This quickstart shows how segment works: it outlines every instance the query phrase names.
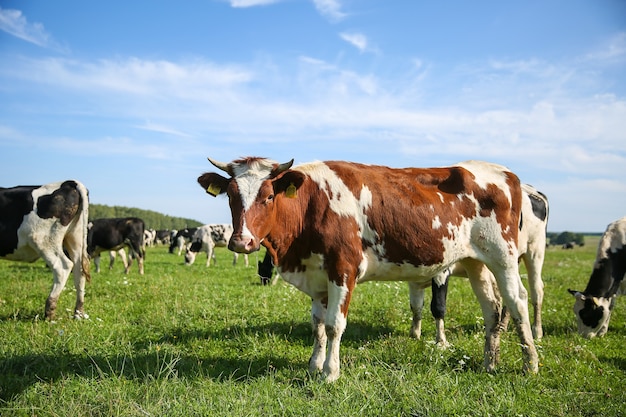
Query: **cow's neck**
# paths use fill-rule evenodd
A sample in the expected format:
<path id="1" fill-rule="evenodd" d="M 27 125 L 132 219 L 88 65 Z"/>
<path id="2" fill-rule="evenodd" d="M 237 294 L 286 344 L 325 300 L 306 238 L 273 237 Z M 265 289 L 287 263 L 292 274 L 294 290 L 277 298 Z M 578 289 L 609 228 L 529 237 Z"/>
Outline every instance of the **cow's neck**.
<path id="1" fill-rule="evenodd" d="M 626 247 L 622 247 L 615 252 L 607 251 L 607 257 L 598 260 L 592 274 L 586 289 L 585 294 L 597 297 L 601 297 L 610 298 L 616 294 L 626 273 Z"/>

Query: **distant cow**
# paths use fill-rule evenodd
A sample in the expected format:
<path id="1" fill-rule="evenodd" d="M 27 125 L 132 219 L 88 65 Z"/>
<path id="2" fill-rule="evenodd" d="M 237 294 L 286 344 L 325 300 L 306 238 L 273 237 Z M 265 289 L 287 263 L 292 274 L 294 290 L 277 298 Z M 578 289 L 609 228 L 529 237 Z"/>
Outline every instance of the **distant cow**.
<path id="1" fill-rule="evenodd" d="M 148 247 L 150 247 L 154 246 L 156 237 L 156 230 L 152 229 L 147 229 L 145 230 L 144 231 L 144 245 Z"/>
<path id="2" fill-rule="evenodd" d="M 15 261 L 33 262 L 41 257 L 53 271 L 53 285 L 45 305 L 45 316 L 48 320 L 54 318 L 58 300 L 71 272 L 73 272 L 76 291 L 76 303 L 73 316 L 77 318 L 89 317 L 84 312 L 85 281 L 90 280 L 89 263 L 87 252 L 87 229 L 89 202 L 87 189 L 79 181 L 69 180 L 40 186 L 20 186 L 9 188 L 0 188 L 0 258 Z"/>
<path id="3" fill-rule="evenodd" d="M 354 288 L 359 283 L 371 280 L 400 280 L 426 282 L 458 261 L 467 271 L 482 308 L 486 330 L 484 364 L 488 371 L 494 370 L 499 357 L 500 337 L 498 323 L 501 305 L 491 290 L 491 278 L 486 266 L 494 273 L 501 294 L 516 324 L 522 350 L 524 371 L 538 372 L 538 358 L 530 327 L 526 291 L 522 284 L 518 269 L 518 234 L 522 202 L 522 193 L 518 177 L 504 167 L 483 162 L 470 161 L 446 168 L 408 168 L 400 169 L 338 161 L 309 163 L 290 169 L 294 160 L 283 164 L 263 158 L 249 157 L 226 163 L 210 160 L 213 165 L 228 174 L 228 179 L 216 173 L 205 173 L 198 178 L 199 183 L 210 195 L 228 194 L 234 229 L 228 248 L 241 253 L 249 253 L 259 250 L 261 243 L 270 252 L 282 278 L 311 297 L 314 346 L 309 366 L 311 372 L 321 371 L 328 382 L 336 380 L 340 373 L 340 341 L 346 326 L 349 305 Z"/>
<path id="4" fill-rule="evenodd" d="M 117 251 L 122 248 L 128 247 L 130 261 L 125 266 L 125 274 L 128 273 L 131 267 L 133 258 L 137 258 L 139 272 L 142 276 L 144 273 L 144 260 L 145 256 L 144 241 L 144 235 L 145 225 L 143 220 L 135 217 L 126 217 L 124 218 L 106 218 L 93 220 L 89 229 L 88 236 L 88 253 L 94 260 L 96 267 L 96 271 L 100 272 L 100 253 L 106 251 Z"/>
<path id="5" fill-rule="evenodd" d="M 206 267 L 210 266 L 211 258 L 215 264 L 216 260 L 214 249 L 216 247 L 226 247 L 233 231 L 232 225 L 228 224 L 210 224 L 198 228 L 192 237 L 190 245 L 187 248 L 185 256 L 185 264 L 190 265 L 194 263 L 196 256 L 199 252 L 205 252 L 207 255 Z M 233 252 L 234 256 L 232 265 L 236 265 L 239 253 Z M 244 254 L 245 265 L 249 266 L 248 255 Z"/>
<path id="6" fill-rule="evenodd" d="M 626 294 L 626 283 L 624 279 L 626 272 L 626 216 L 608 225 L 599 243 L 594 267 L 586 288 L 584 291 L 567 290 L 577 298 L 574 305 L 574 312 L 577 318 L 578 332 L 583 336 L 589 338 L 606 334 L 609 324 L 611 313 L 614 307 L 617 295 Z"/>
<path id="7" fill-rule="evenodd" d="M 176 231 L 171 239 L 169 250 L 169 253 L 174 253 L 175 250 L 178 249 L 177 255 L 180 256 L 182 252 L 185 247 L 186 243 L 190 242 L 194 234 L 197 230 L 197 228 L 187 228 Z"/>
<path id="8" fill-rule="evenodd" d="M 155 242 L 156 244 L 160 244 L 169 245 L 170 243 L 170 236 L 171 232 L 168 230 L 158 230 L 156 231 Z"/>
<path id="9" fill-rule="evenodd" d="M 549 206 L 547 197 L 530 185 L 522 184 L 523 199 L 520 231 L 518 237 L 518 247 L 520 258 L 524 263 L 527 269 L 530 292 L 530 297 L 534 313 L 533 334 L 536 339 L 542 339 L 543 333 L 541 315 L 544 287 L 541 275 L 545 254 L 547 226 L 549 211 Z M 436 324 L 436 340 L 438 344 L 447 345 L 444 330 L 444 319 L 446 308 L 446 299 L 449 275 L 468 276 L 461 264 L 457 264 L 432 279 L 432 291 L 431 312 L 435 318 Z M 420 339 L 421 329 L 421 321 L 424 298 L 424 285 L 410 281 L 409 286 L 411 309 L 413 313 L 413 319 L 411 331 L 412 336 Z M 493 291 L 497 292 L 497 286 Z"/>

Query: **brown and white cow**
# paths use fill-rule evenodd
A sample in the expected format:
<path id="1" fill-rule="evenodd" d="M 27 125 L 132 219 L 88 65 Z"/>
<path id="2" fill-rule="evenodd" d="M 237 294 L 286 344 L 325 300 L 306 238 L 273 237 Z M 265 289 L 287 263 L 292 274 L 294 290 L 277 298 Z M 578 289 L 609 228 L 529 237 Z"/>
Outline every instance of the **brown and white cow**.
<path id="1" fill-rule="evenodd" d="M 336 380 L 340 373 L 340 341 L 346 326 L 349 303 L 356 284 L 372 280 L 430 281 L 432 277 L 459 261 L 467 271 L 482 308 L 486 330 L 484 364 L 488 371 L 494 370 L 499 357 L 500 337 L 498 327 L 501 305 L 493 293 L 487 267 L 494 273 L 501 294 L 517 327 L 523 354 L 523 370 L 534 373 L 538 372 L 538 358 L 530 327 L 526 292 L 519 277 L 517 244 L 522 194 L 518 177 L 504 167 L 484 162 L 470 161 L 446 168 L 408 168 L 400 169 L 339 161 L 309 163 L 290 169 L 294 160 L 283 164 L 264 158 L 248 157 L 225 164 L 210 160 L 213 165 L 229 174 L 228 179 L 216 173 L 205 173 L 198 178 L 199 184 L 211 195 L 228 194 L 234 230 L 229 245 L 229 249 L 242 253 L 257 251 L 261 244 L 270 252 L 282 278 L 311 297 L 314 345 L 309 367 L 311 372 L 321 371 L 328 382 Z"/>
<path id="2" fill-rule="evenodd" d="M 611 313 L 614 307 L 617 296 L 626 293 L 626 283 L 624 279 L 626 274 L 626 216 L 609 224 L 599 243 L 594 267 L 585 291 L 567 290 L 576 297 L 574 308 L 578 326 L 578 332 L 583 336 L 589 338 L 604 336 L 608 329 Z"/>
<path id="3" fill-rule="evenodd" d="M 84 312 L 85 281 L 90 280 L 89 265 L 89 258 L 87 254 L 87 229 L 89 202 L 87 189 L 79 181 L 69 180 L 38 186 L 20 186 L 9 188 L 0 188 L 0 259 L 29 262 L 42 258 L 53 271 L 53 285 L 45 305 L 45 316 L 48 320 L 54 318 L 58 300 L 71 272 L 73 273 L 76 292 L 76 302 L 73 317 L 78 318 L 89 317 Z"/>
<path id="4" fill-rule="evenodd" d="M 545 255 L 547 226 L 549 214 L 549 205 L 547 197 L 532 186 L 527 184 L 522 184 L 522 214 L 521 225 L 518 237 L 518 249 L 520 257 L 527 269 L 531 303 L 533 307 L 534 319 L 532 330 L 534 337 L 539 341 L 543 336 L 541 314 L 544 291 L 542 272 Z M 466 277 L 468 275 L 461 264 L 457 264 L 432 279 L 432 291 L 431 312 L 435 318 L 436 328 L 436 342 L 441 345 L 447 345 L 444 329 L 444 321 L 448 283 L 448 279 L 450 275 Z M 421 323 L 424 300 L 424 290 L 430 283 L 409 282 L 410 306 L 413 314 L 412 325 L 410 334 L 419 339 L 421 334 Z M 494 290 L 497 294 L 497 286 Z"/>

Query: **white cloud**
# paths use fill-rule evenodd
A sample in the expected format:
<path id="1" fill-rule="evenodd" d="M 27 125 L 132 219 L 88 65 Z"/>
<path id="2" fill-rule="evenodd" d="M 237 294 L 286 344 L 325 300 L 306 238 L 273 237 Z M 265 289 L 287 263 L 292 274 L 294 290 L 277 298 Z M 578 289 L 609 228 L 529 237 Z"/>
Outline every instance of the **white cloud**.
<path id="1" fill-rule="evenodd" d="M 336 0 L 312 0 L 317 10 L 325 17 L 334 22 L 339 21 L 346 17 L 346 15 L 341 9 L 341 3 Z"/>
<path id="2" fill-rule="evenodd" d="M 62 47 L 56 42 L 52 38 L 46 31 L 42 23 L 29 23 L 20 10 L 12 9 L 4 9 L 0 7 L 0 29 L 16 37 L 28 42 L 32 43 L 41 47 L 57 50 L 64 53 L 66 49 Z"/>
<path id="3" fill-rule="evenodd" d="M 268 5 L 280 2 L 281 0 L 230 0 L 231 7 L 236 8 L 243 8 Z"/>
<path id="4" fill-rule="evenodd" d="M 157 124 L 148 121 L 144 124 L 135 126 L 136 128 L 148 131 L 157 132 L 184 138 L 190 138 L 193 136 L 191 135 L 172 128 L 163 125 Z"/>
<path id="5" fill-rule="evenodd" d="M 353 32 L 343 32 L 339 34 L 341 38 L 355 47 L 361 52 L 365 52 L 368 48 L 368 40 L 366 36 L 361 33 Z"/>

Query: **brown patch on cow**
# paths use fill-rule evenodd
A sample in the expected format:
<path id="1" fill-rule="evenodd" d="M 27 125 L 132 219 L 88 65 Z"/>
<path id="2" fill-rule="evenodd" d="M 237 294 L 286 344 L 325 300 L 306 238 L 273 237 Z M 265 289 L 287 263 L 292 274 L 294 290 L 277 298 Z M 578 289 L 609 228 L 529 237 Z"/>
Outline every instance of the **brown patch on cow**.
<path id="1" fill-rule="evenodd" d="M 45 219 L 54 217 L 59 219 L 62 226 L 67 226 L 74 219 L 81 208 L 81 197 L 77 187 L 77 183 L 73 181 L 66 181 L 56 190 L 51 194 L 41 196 L 38 200 L 37 207 L 37 212 L 38 216 Z"/>

